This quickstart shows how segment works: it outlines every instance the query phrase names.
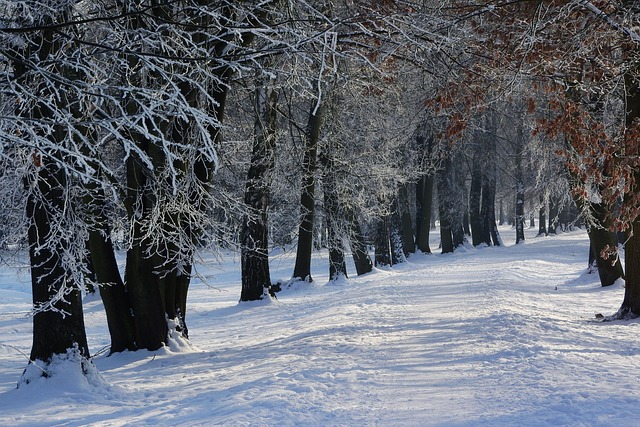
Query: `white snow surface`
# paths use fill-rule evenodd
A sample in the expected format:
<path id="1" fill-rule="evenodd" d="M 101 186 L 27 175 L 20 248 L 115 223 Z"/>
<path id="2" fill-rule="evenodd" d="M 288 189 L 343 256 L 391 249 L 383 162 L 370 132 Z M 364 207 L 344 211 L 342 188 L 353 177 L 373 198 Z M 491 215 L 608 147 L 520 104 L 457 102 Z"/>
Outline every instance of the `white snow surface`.
<path id="1" fill-rule="evenodd" d="M 528 230 L 526 243 L 514 246 L 515 230 L 501 228 L 506 247 L 465 248 L 454 254 L 412 255 L 407 263 L 335 283 L 327 283 L 327 253 L 315 253 L 313 266 L 314 284 L 296 284 L 283 290 L 275 300 L 239 304 L 240 287 L 239 258 L 230 253 L 218 265 L 214 262 L 198 267 L 204 278 L 193 282 L 189 295 L 187 319 L 191 342 L 176 339 L 159 351 L 126 352 L 107 357 L 103 352 L 92 359 L 95 367 L 83 376 L 77 362 L 56 363 L 50 379 L 38 378 L 19 388 L 15 386 L 27 364 L 31 341 L 29 269 L 0 269 L 0 425 L 13 426 L 514 426 L 631 426 L 640 423 L 640 321 L 597 322 L 594 314 L 613 314 L 623 300 L 623 281 L 607 288 L 600 287 L 596 274 L 587 274 L 588 239 L 584 230 L 535 239 L 535 230 Z M 95 354 L 110 343 L 101 301 L 91 296 L 84 303 L 90 349 Z M 273 252 L 272 279 L 289 279 L 295 251 Z M 434 232 L 432 249 L 438 248 Z"/>

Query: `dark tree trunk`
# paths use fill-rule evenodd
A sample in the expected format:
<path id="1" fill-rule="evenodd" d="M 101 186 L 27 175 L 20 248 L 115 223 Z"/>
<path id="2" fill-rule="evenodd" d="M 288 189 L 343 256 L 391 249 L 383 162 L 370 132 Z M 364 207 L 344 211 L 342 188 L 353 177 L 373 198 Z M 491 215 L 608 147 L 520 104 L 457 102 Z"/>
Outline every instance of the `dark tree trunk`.
<path id="1" fill-rule="evenodd" d="M 398 199 L 395 197 L 390 205 L 391 209 L 391 213 L 389 217 L 388 228 L 389 226 L 389 239 L 392 259 L 391 257 L 392 265 L 407 261 L 403 250 L 402 229 L 401 219 L 398 210 Z"/>
<path id="2" fill-rule="evenodd" d="M 618 317 L 635 317 L 640 316 L 640 261 L 640 233 L 628 232 L 626 237 L 625 252 L 625 263 L 626 269 L 624 298 L 620 309 L 618 313 Z M 640 230 L 640 220 L 635 220 L 632 224 L 632 230 Z"/>
<path id="3" fill-rule="evenodd" d="M 626 235 L 625 252 L 625 289 L 624 300 L 618 313 L 619 317 L 630 316 L 640 316 L 640 217 L 637 217 L 632 223 Z M 640 146 L 637 139 L 637 135 L 640 117 L 640 83 L 636 75 L 629 72 L 625 74 L 625 96 L 626 114 L 625 121 L 627 129 L 625 136 L 627 152 L 625 154 L 629 156 L 640 156 Z M 636 185 L 633 193 L 625 195 L 625 202 L 632 203 L 639 190 L 637 185 L 640 181 L 640 171 L 636 170 L 634 174 Z"/>
<path id="4" fill-rule="evenodd" d="M 424 253 L 431 253 L 429 242 L 429 233 L 431 226 L 431 217 L 433 202 L 433 190 L 434 180 L 433 175 L 423 175 L 419 180 L 416 186 L 416 241 L 417 249 Z"/>
<path id="5" fill-rule="evenodd" d="M 300 210 L 301 219 L 299 227 L 296 260 L 293 273 L 293 278 L 310 282 L 313 280 L 311 276 L 311 261 L 313 246 L 313 227 L 315 208 L 315 178 L 318 143 L 321 121 L 321 113 L 320 108 L 315 109 L 317 104 L 313 103 L 309 112 L 307 128 L 305 137 L 306 141 L 303 162 L 303 174 L 302 191 L 300 201 Z"/>
<path id="6" fill-rule="evenodd" d="M 516 193 L 515 219 L 516 237 L 516 244 L 521 243 L 525 241 L 525 236 L 524 231 L 525 227 L 524 204 L 524 190 L 521 184 L 517 184 Z"/>
<path id="7" fill-rule="evenodd" d="M 80 290 L 70 282 L 72 273 L 66 268 L 63 256 L 66 236 L 55 235 L 52 228 L 59 224 L 65 208 L 66 177 L 64 172 L 54 165 L 47 165 L 44 158 L 45 164 L 34 173 L 33 181 L 28 183 L 31 190 L 27 202 L 29 252 L 31 268 L 32 295 L 35 312 L 33 319 L 33 344 L 30 356 L 31 361 L 39 360 L 48 363 L 53 355 L 66 353 L 68 349 L 77 348 L 81 356 L 89 358 L 89 351 L 85 331 Z"/>
<path id="8" fill-rule="evenodd" d="M 126 203 L 127 211 L 132 223 L 132 243 L 127 252 L 125 272 L 125 282 L 128 300 L 133 313 L 135 330 L 135 341 L 139 349 L 155 350 L 163 346 L 166 342 L 168 331 L 168 327 L 165 316 L 164 291 L 161 287 L 157 270 L 162 264 L 158 259 L 159 248 L 155 247 L 150 240 L 151 236 L 147 236 L 143 229 L 143 222 L 150 221 L 151 210 L 156 201 L 156 197 L 149 181 L 150 172 L 145 170 L 141 162 L 133 155 L 126 161 L 127 171 L 128 193 Z M 146 151 L 151 151 L 147 142 L 140 142 L 141 148 Z"/>
<path id="9" fill-rule="evenodd" d="M 525 224 L 525 214 L 524 210 L 525 196 L 525 190 L 522 164 L 523 160 L 522 156 L 522 152 L 524 148 L 524 136 L 522 126 L 523 126 L 521 122 L 518 127 L 518 132 L 515 150 L 515 184 L 516 196 L 515 217 L 516 239 L 516 244 L 526 241 L 524 232 Z"/>
<path id="10" fill-rule="evenodd" d="M 574 197 L 575 204 L 583 211 L 588 210 L 590 222 L 587 232 L 589 239 L 589 268 L 595 267 L 598 271 L 601 286 L 609 286 L 614 284 L 620 278 L 625 276 L 619 258 L 612 259 L 617 248 L 617 243 L 615 234 L 610 231 L 611 221 L 609 214 L 611 210 L 602 204 L 590 203 L 579 197 Z M 577 178 L 570 175 L 569 183 L 574 189 L 580 184 Z"/>
<path id="11" fill-rule="evenodd" d="M 429 234 L 433 224 L 433 228 L 435 228 L 435 222 L 433 213 L 434 179 L 434 172 L 429 173 L 423 173 L 420 177 L 416 185 L 416 209 L 415 244 L 418 250 L 424 253 L 431 253 L 429 241 Z M 425 123 L 420 132 L 416 136 L 416 143 L 424 158 L 431 159 L 434 146 L 434 139 L 429 128 L 428 124 Z"/>
<path id="12" fill-rule="evenodd" d="M 90 232 L 88 245 L 97 280 L 99 284 L 99 292 L 105 308 L 107 323 L 111 338 L 111 353 L 127 350 L 136 350 L 135 331 L 132 312 L 129 305 L 125 287 L 118 268 L 109 231 L 106 225 L 108 220 L 102 216 L 95 219 L 101 222 L 102 229 L 95 229 Z"/>
<path id="13" fill-rule="evenodd" d="M 477 244 L 483 244 L 488 246 L 492 245 L 491 233 L 492 231 L 492 218 L 495 218 L 493 201 L 494 203 L 494 199 L 492 196 L 495 194 L 492 190 L 489 180 L 485 177 L 483 181 L 481 199 L 480 222 L 480 231 L 478 239 L 479 243 Z"/>
<path id="14" fill-rule="evenodd" d="M 398 200 L 397 207 L 400 217 L 400 231 L 402 243 L 402 251 L 404 256 L 406 257 L 415 252 L 416 247 L 414 239 L 413 222 L 411 217 L 408 184 L 404 183 L 399 185 L 398 194 Z"/>
<path id="15" fill-rule="evenodd" d="M 431 254 L 431 248 L 429 245 L 429 233 L 431 230 L 431 225 L 433 206 L 433 175 L 423 175 L 416 186 L 416 245 L 421 252 L 427 254 Z"/>
<path id="16" fill-rule="evenodd" d="M 454 155 L 452 163 L 452 180 L 453 186 L 451 190 L 452 223 L 451 223 L 454 248 L 462 247 L 464 243 L 466 234 L 465 231 L 465 214 L 468 210 L 468 201 L 466 195 L 465 183 L 466 179 L 466 169 L 460 164 L 458 156 Z"/>
<path id="17" fill-rule="evenodd" d="M 472 162 L 471 173 L 471 180 L 469 194 L 469 211 L 473 245 L 478 246 L 482 245 L 491 246 L 492 242 L 492 230 L 495 224 L 495 131 L 495 125 L 493 117 L 486 117 L 488 132 L 478 134 L 476 138 L 477 144 Z M 491 221 L 494 222 L 492 227 Z"/>
<path id="18" fill-rule="evenodd" d="M 371 272 L 373 267 L 373 264 L 369 255 L 364 237 L 359 221 L 352 214 L 351 225 L 350 245 L 357 275 L 365 274 Z"/>
<path id="19" fill-rule="evenodd" d="M 468 209 L 463 212 L 463 226 L 464 236 L 471 236 L 470 222 Z"/>
<path id="20" fill-rule="evenodd" d="M 446 216 L 440 218 L 440 227 L 441 249 L 441 253 L 450 253 L 454 251 L 453 239 L 450 220 Z M 440 204 L 440 213 L 446 213 L 446 206 L 443 206 L 443 204 Z"/>
<path id="21" fill-rule="evenodd" d="M 481 163 L 476 153 L 476 155 L 473 160 L 473 164 L 471 174 L 471 178 L 469 200 L 469 206 L 470 224 L 473 246 L 478 246 L 483 243 L 486 243 L 486 239 L 482 239 L 482 231 L 481 204 L 482 184 L 483 176 Z"/>
<path id="22" fill-rule="evenodd" d="M 463 245 L 465 240 L 465 236 L 463 224 L 463 212 L 457 212 L 459 215 L 455 222 L 452 222 L 452 237 L 454 248 L 457 248 Z"/>
<path id="23" fill-rule="evenodd" d="M 546 219 L 546 207 L 544 203 L 544 199 L 541 197 L 540 199 L 541 205 L 539 209 L 539 217 L 538 236 L 546 236 L 547 234 Z"/>
<path id="24" fill-rule="evenodd" d="M 483 201 L 481 210 L 481 214 L 484 222 L 484 229 L 488 232 L 490 239 L 488 245 L 501 246 L 502 243 L 497 226 L 495 214 L 495 196 L 496 186 L 495 178 L 490 178 L 483 187 Z"/>
<path id="25" fill-rule="evenodd" d="M 56 113 L 64 112 L 73 114 L 73 119 L 77 118 L 78 100 L 71 97 L 64 88 L 52 89 L 55 82 L 76 78 L 74 70 L 57 62 L 57 57 L 64 57 L 63 49 L 73 49 L 72 43 L 58 36 L 55 30 L 43 29 L 26 36 L 20 46 L 8 56 L 13 63 L 13 84 L 28 86 L 38 86 L 38 101 L 32 107 L 30 101 L 16 102 L 16 115 L 33 121 L 37 129 L 40 121 L 46 122 L 50 128 L 46 130 L 47 146 L 56 147 L 55 151 L 50 149 L 44 155 L 34 148 L 33 154 L 33 168 L 25 178 L 27 195 L 26 211 L 33 307 L 33 341 L 29 362 L 39 360 L 48 365 L 53 356 L 75 349 L 82 359 L 89 358 L 89 353 L 84 323 L 81 293 L 77 277 L 79 272 L 73 270 L 73 263 L 84 264 L 74 257 L 72 245 L 77 245 L 73 235 L 74 225 L 68 215 L 68 210 L 75 210 L 77 202 L 68 186 L 69 174 L 60 166 L 63 162 L 57 150 L 64 151 L 69 144 L 70 133 L 64 124 L 56 123 Z M 51 15 L 43 18 L 43 28 L 57 20 L 64 22 L 69 20 L 64 5 L 49 5 Z M 48 76 L 29 73 L 28 64 L 32 61 L 46 64 Z M 7 46 L 10 52 L 16 46 Z M 42 376 L 50 374 L 44 369 Z M 28 382 L 29 378 L 23 377 L 22 381 Z"/>
<path id="26" fill-rule="evenodd" d="M 547 231 L 549 235 L 556 235 L 558 226 L 559 216 L 559 208 L 556 196 L 551 196 L 549 202 L 549 217 L 548 219 L 549 223 Z"/>
<path id="27" fill-rule="evenodd" d="M 340 209 L 340 205 L 339 196 L 336 187 L 335 175 L 336 171 L 333 158 L 335 147 L 328 146 L 326 152 L 320 154 L 320 161 L 323 167 L 323 186 L 327 240 L 327 244 L 329 255 L 329 280 L 334 281 L 342 277 L 347 277 L 347 273 L 343 242 L 345 226 L 344 225 L 344 216 Z"/>
<path id="28" fill-rule="evenodd" d="M 270 192 L 270 183 L 269 174 L 273 168 L 276 132 L 276 113 L 277 93 L 273 88 L 259 87 L 255 93 L 255 131 L 252 155 L 246 183 L 244 200 L 249 212 L 243 219 L 241 255 L 242 284 L 241 301 L 247 301 L 261 299 L 267 293 L 271 286 L 271 282 L 268 258 L 268 215 Z"/>
<path id="29" fill-rule="evenodd" d="M 588 234 L 590 241 L 590 259 L 593 259 L 598 271 L 600 282 L 603 287 L 613 285 L 619 278 L 624 277 L 622 266 L 620 260 L 616 258 L 613 262 L 609 257 L 617 257 L 617 254 L 609 253 L 617 248 L 614 236 L 608 229 L 597 226 L 589 227 Z M 601 206 L 593 206 L 593 213 L 600 215 Z M 605 218 L 598 218 L 599 221 Z"/>
<path id="30" fill-rule="evenodd" d="M 534 212 L 530 212 L 530 216 L 529 214 L 530 219 L 529 228 L 535 228 L 535 214 Z"/>
<path id="31" fill-rule="evenodd" d="M 336 199 L 336 195 L 332 183 L 327 186 L 327 182 L 325 180 L 324 195 L 325 208 L 327 209 L 327 239 L 329 255 L 329 280 L 336 280 L 342 277 L 347 277 L 345 256 L 343 247 L 341 230 L 338 219 L 338 203 Z"/>
<path id="32" fill-rule="evenodd" d="M 449 253 L 453 252 L 455 248 L 452 231 L 453 225 L 452 217 L 453 215 L 453 202 L 450 194 L 452 186 L 451 179 L 451 159 L 448 158 L 443 161 L 441 169 L 436 174 L 438 195 L 438 199 L 440 226 L 441 253 Z"/>
<path id="33" fill-rule="evenodd" d="M 384 215 L 377 221 L 375 236 L 375 267 L 384 266 L 388 266 L 392 265 L 392 254 L 390 244 L 390 229 L 389 225 L 390 219 L 389 215 Z"/>

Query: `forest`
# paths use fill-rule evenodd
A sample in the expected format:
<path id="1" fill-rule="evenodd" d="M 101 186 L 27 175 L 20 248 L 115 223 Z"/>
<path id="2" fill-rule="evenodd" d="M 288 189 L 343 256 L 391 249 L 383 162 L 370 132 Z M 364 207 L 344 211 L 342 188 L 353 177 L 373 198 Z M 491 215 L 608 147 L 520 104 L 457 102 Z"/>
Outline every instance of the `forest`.
<path id="1" fill-rule="evenodd" d="M 640 217 L 640 3 L 636 0 L 466 1 L 321 0 L 312 2 L 288 0 L 211 1 L 207 0 L 0 0 L 0 242 L 7 267 L 20 252 L 28 254 L 32 301 L 33 341 L 29 360 L 45 378 L 56 356 L 73 352 L 85 367 L 91 363 L 82 298 L 99 294 L 108 326 L 109 354 L 163 349 L 177 336 L 189 340 L 189 286 L 204 277 L 201 265 L 215 254 L 236 253 L 241 263 L 239 303 L 278 299 L 278 293 L 313 285 L 312 260 L 318 250 L 328 251 L 323 267 L 331 283 L 379 270 L 399 268 L 417 254 L 446 253 L 503 245 L 504 232 L 513 233 L 516 246 L 536 236 L 553 236 L 579 229 L 585 230 L 590 246 L 579 255 L 605 288 L 624 278 L 624 297 L 600 320 L 614 322 L 635 319 L 640 313 Z M 279 248 L 296 252 L 287 280 L 270 272 L 270 253 Z M 33 370 L 25 370 L 18 387 L 34 382 Z"/>

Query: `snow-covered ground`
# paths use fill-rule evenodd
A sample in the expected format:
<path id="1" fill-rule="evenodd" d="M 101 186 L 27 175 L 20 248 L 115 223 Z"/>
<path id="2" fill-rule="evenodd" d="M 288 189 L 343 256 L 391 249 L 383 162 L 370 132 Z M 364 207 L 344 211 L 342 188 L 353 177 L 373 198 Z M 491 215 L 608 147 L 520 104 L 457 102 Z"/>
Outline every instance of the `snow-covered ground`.
<path id="1" fill-rule="evenodd" d="M 31 340 L 29 277 L 27 270 L 0 269 L 0 425 L 14 426 L 147 425 L 198 426 L 599 426 L 638 425 L 640 418 L 640 321 L 598 323 L 595 313 L 614 314 L 623 299 L 623 284 L 601 289 L 596 275 L 585 274 L 588 243 L 585 231 L 577 231 L 550 238 L 535 238 L 531 233 L 524 245 L 513 246 L 513 230 L 501 229 L 506 247 L 470 249 L 447 255 L 415 255 L 405 264 L 341 282 L 327 284 L 327 255 L 319 252 L 314 259 L 315 284 L 287 288 L 273 301 L 239 304 L 239 259 L 230 255 L 220 264 L 199 267 L 207 282 L 196 281 L 190 291 L 188 310 L 191 346 L 177 341 L 162 351 L 99 355 L 93 360 L 99 374 L 86 378 L 67 368 L 51 379 L 41 379 L 16 390 L 16 383 L 27 363 Z M 98 352 L 109 344 L 101 302 L 94 298 L 86 302 L 86 320 L 91 352 Z M 272 257 L 273 278 L 288 279 L 292 269 L 294 253 L 279 253 Z"/>

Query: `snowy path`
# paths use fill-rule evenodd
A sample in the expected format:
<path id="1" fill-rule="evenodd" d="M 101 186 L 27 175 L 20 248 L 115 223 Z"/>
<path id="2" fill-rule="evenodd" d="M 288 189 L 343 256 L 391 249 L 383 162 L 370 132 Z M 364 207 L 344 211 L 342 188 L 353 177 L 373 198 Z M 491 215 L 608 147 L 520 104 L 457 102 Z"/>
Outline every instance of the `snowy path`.
<path id="1" fill-rule="evenodd" d="M 592 426 L 634 425 L 640 417 L 640 361 L 639 322 L 601 324 L 593 321 L 595 313 L 612 314 L 622 301 L 622 285 L 601 289 L 594 275 L 583 275 L 588 245 L 584 231 L 551 238 L 532 239 L 516 247 L 473 249 L 450 255 L 417 255 L 406 264 L 340 283 L 326 285 L 325 260 L 317 258 L 316 284 L 295 286 L 280 293 L 278 301 L 239 304 L 238 264 L 229 259 L 223 266 L 203 269 L 214 289 L 197 282 L 191 290 L 188 317 L 193 347 L 167 349 L 153 353 L 142 352 L 95 358 L 95 364 L 108 385 L 89 383 L 70 375 L 16 390 L 14 384 L 26 362 L 14 349 L 29 353 L 30 321 L 16 314 L 29 311 L 27 287 L 4 272 L 0 284 L 0 401 L 1 425 L 106 425 L 359 426 L 541 426 L 545 425 Z M 109 343 L 99 300 L 87 303 L 87 323 L 92 352 Z M 275 278 L 287 278 L 292 261 L 290 253 L 273 259 Z"/>

